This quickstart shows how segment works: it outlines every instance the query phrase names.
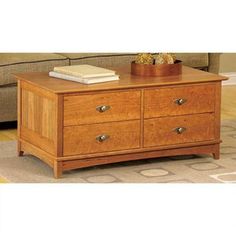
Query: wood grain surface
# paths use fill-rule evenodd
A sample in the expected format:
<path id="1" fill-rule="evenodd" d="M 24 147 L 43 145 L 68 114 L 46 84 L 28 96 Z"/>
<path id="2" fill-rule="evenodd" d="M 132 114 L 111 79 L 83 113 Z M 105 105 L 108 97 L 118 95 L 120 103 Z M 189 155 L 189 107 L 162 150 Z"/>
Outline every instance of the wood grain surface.
<path id="1" fill-rule="evenodd" d="M 167 116 L 177 115 L 192 114 L 208 112 L 213 112 L 215 107 L 215 84 L 207 84 L 203 85 L 194 85 L 168 88 L 163 88 L 149 89 L 145 90 L 144 97 L 144 117 L 147 118 Z M 178 99 L 184 99 L 185 101 L 181 106 L 177 102 Z"/>
<path id="2" fill-rule="evenodd" d="M 56 155 L 56 137 L 55 137 L 57 126 L 56 114 L 57 110 L 56 103 L 56 95 L 52 94 L 51 96 L 48 96 L 48 92 L 46 91 L 44 96 L 43 90 L 36 89 L 32 86 L 24 83 L 22 83 L 21 88 L 21 101 L 19 106 L 21 107 L 20 122 L 20 137 L 25 140 L 50 153 Z"/>
<path id="3" fill-rule="evenodd" d="M 189 84 L 200 83 L 204 83 L 214 81 L 220 81 L 228 79 L 225 77 L 191 68 L 189 67 L 183 66 L 183 70 L 181 75 L 175 76 L 150 77 L 130 75 L 130 65 L 128 65 L 124 67 L 108 68 L 116 71 L 116 73 L 120 75 L 120 80 L 111 82 L 89 85 L 82 84 L 75 82 L 49 77 L 48 73 L 40 73 L 36 72 L 24 73 L 15 74 L 15 77 L 20 80 L 27 81 L 27 83 L 34 84 L 38 89 L 39 87 L 54 93 L 79 93 L 91 91 L 107 91 L 124 89 L 137 88 L 144 88 L 160 86 L 176 85 Z"/>
<path id="4" fill-rule="evenodd" d="M 99 124 L 95 124 L 78 126 L 64 127 L 64 156 L 72 155 L 76 155 L 90 153 L 95 153 L 129 149 L 140 148 L 140 120 L 135 121 L 115 122 Z M 100 135 L 107 135 L 110 137 L 106 140 L 100 143 L 96 138 Z"/>
<path id="5" fill-rule="evenodd" d="M 214 113 L 209 114 L 205 114 L 189 115 L 181 116 L 169 117 L 148 119 L 144 121 L 144 147 L 148 147 L 166 145 L 185 143 L 195 143 L 201 141 L 213 140 L 215 137 Z M 176 128 L 180 128 L 178 127 L 182 127 L 187 130 L 180 134 L 177 133 Z"/>
<path id="6" fill-rule="evenodd" d="M 141 98 L 140 91 L 130 91 L 126 92 L 104 93 L 84 95 L 70 96 L 64 96 L 64 126 L 87 124 L 107 122 L 140 119 L 141 114 L 140 113 L 141 108 L 140 106 Z M 98 108 L 102 106 L 109 106 L 109 109 L 101 113 Z"/>

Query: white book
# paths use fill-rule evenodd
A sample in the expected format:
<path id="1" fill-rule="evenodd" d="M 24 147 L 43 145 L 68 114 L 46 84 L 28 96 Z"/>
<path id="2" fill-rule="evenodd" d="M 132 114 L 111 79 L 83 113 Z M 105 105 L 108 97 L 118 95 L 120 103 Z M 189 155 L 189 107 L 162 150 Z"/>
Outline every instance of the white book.
<path id="1" fill-rule="evenodd" d="M 71 66 L 54 67 L 54 69 L 53 71 L 64 74 L 73 76 L 87 78 L 100 77 L 111 76 L 115 75 L 115 71 L 103 68 L 90 65 L 69 65 Z"/>
<path id="2" fill-rule="evenodd" d="M 73 76 L 60 73 L 54 71 L 50 71 L 52 72 L 49 72 L 49 76 L 61 79 L 77 82 L 85 84 L 90 84 L 101 83 L 110 81 L 114 81 L 119 80 L 119 76 L 118 75 L 114 75 L 110 76 L 100 77 L 86 78 Z"/>

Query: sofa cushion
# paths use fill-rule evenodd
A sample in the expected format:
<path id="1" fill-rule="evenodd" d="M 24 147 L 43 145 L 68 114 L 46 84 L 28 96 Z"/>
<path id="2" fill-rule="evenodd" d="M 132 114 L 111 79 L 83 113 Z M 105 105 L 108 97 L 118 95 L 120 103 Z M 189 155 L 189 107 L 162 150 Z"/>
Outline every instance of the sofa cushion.
<path id="1" fill-rule="evenodd" d="M 84 63 L 100 66 L 115 66 L 124 65 L 131 62 L 133 60 L 134 60 L 136 54 L 132 53 L 63 53 L 59 55 L 62 55 L 70 59 L 70 62 L 72 65 L 77 64 L 86 64 Z M 183 61 L 183 64 L 192 67 L 199 68 L 203 68 L 208 67 L 209 64 L 208 53 L 176 53 L 177 59 Z"/>
<path id="2" fill-rule="evenodd" d="M 88 64 L 96 66 L 105 67 L 112 67 L 128 65 L 134 60 L 135 60 L 135 55 L 133 56 L 121 56 L 103 57 L 95 57 L 82 59 L 76 60 L 70 60 L 71 65 L 82 64 Z"/>
<path id="3" fill-rule="evenodd" d="M 212 73 L 218 74 L 219 73 L 220 63 L 220 59 L 221 53 L 210 53 L 209 56 L 209 66 L 208 71 Z"/>
<path id="4" fill-rule="evenodd" d="M 196 68 L 204 68 L 209 66 L 209 57 L 208 53 L 176 53 L 177 60 L 178 59 L 182 61 L 184 65 Z"/>
<path id="5" fill-rule="evenodd" d="M 69 60 L 65 57 L 61 55 L 52 53 L 0 53 L 0 86 L 5 85 L 16 83 L 16 81 L 12 75 L 12 74 L 22 72 L 47 72 L 51 70 L 56 66 L 60 66 L 69 65 Z"/>
<path id="6" fill-rule="evenodd" d="M 126 65 L 130 63 L 134 60 L 137 54 L 127 53 L 128 54 L 120 53 L 65 53 L 67 54 L 62 54 L 70 59 L 70 63 L 71 65 L 84 64 L 88 64 L 97 66 L 106 67 L 121 66 Z"/>
<path id="7" fill-rule="evenodd" d="M 73 60 L 89 58 L 100 57 L 109 57 L 121 55 L 131 55 L 134 53 L 57 53 L 60 55 L 67 57 L 69 59 Z"/>

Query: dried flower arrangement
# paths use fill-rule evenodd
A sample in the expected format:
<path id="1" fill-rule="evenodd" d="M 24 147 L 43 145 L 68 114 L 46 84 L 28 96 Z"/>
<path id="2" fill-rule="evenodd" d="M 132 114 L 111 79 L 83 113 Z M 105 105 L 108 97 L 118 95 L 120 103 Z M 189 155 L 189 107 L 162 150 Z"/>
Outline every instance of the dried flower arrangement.
<path id="1" fill-rule="evenodd" d="M 138 64 L 153 64 L 157 65 L 164 64 L 174 64 L 176 60 L 176 56 L 174 54 L 170 53 L 158 53 L 158 54 L 153 56 L 151 53 L 141 53 L 139 54 L 138 54 L 135 60 L 135 63 Z"/>

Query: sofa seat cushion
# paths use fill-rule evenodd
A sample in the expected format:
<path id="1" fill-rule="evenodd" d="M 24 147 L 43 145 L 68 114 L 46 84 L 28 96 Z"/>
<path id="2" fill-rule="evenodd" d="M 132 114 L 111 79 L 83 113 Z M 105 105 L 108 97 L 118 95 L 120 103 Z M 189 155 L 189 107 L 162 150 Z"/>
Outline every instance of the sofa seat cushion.
<path id="1" fill-rule="evenodd" d="M 47 72 L 51 70 L 56 66 L 62 66 L 69 65 L 69 60 L 65 57 L 61 55 L 52 53 L 0 53 L 0 86 L 12 84 L 16 83 L 16 81 L 13 76 L 12 74 L 16 73 L 25 72 Z"/>
<path id="2" fill-rule="evenodd" d="M 184 65 L 196 68 L 204 68 L 209 66 L 209 57 L 208 53 L 176 53 L 177 60 L 178 59 L 182 61 Z"/>

